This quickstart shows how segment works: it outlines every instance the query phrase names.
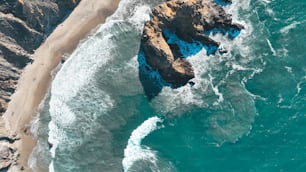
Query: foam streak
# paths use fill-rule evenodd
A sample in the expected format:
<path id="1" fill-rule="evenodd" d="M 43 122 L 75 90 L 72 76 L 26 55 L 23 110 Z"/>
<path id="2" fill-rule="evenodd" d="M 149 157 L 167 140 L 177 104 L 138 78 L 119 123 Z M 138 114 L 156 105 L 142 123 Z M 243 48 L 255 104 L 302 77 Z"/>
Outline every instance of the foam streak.
<path id="1" fill-rule="evenodd" d="M 145 160 L 156 161 L 157 159 L 154 152 L 147 147 L 145 147 L 141 146 L 141 141 L 148 135 L 159 128 L 157 124 L 163 122 L 162 119 L 159 118 L 155 116 L 150 118 L 145 121 L 133 131 L 128 141 L 128 143 L 124 151 L 124 158 L 122 162 L 122 167 L 123 165 L 124 172 L 127 172 L 137 160 Z"/>

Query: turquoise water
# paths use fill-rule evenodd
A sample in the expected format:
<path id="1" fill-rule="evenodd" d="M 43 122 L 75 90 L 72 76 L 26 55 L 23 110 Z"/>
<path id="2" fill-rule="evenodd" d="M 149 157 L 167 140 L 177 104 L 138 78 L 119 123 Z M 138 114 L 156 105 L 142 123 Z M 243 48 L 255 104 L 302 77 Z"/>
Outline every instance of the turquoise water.
<path id="1" fill-rule="evenodd" d="M 234 21 L 244 25 L 245 29 L 233 40 L 219 34 L 211 36 L 222 44 L 229 52 L 224 54 L 207 55 L 205 48 L 187 58 L 194 67 L 195 71 L 194 86 L 187 85 L 174 90 L 164 86 L 160 93 L 150 101 L 145 96 L 139 77 L 138 52 L 143 23 L 149 19 L 150 8 L 162 1 L 136 0 L 122 0 L 116 13 L 91 37 L 82 43 L 61 68 L 54 80 L 49 97 L 45 102 L 39 117 L 32 127 L 39 141 L 33 153 L 30 163 L 34 170 L 45 169 L 58 172 L 93 172 L 115 172 L 119 171 L 136 172 L 180 172 L 229 171 L 306 171 L 306 39 L 305 35 L 306 29 L 306 1 L 300 0 L 291 1 L 279 0 L 256 0 L 234 1 L 232 5 L 224 7 L 228 13 L 232 13 Z M 52 144 L 48 145 L 47 139 Z"/>

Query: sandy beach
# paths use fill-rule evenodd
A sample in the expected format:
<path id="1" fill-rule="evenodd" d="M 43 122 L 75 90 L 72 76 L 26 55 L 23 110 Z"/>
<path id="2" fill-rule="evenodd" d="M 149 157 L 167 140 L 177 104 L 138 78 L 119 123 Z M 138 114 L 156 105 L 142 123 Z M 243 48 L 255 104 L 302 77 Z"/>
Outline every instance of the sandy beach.
<path id="1" fill-rule="evenodd" d="M 34 52 L 34 62 L 26 67 L 19 81 L 17 90 L 11 98 L 7 111 L 3 116 L 5 123 L 5 128 L 10 136 L 16 135 L 20 140 L 14 142 L 14 146 L 20 155 L 16 165 L 12 166 L 9 171 L 13 171 L 31 171 L 28 167 L 28 158 L 32 150 L 35 145 L 35 141 L 30 132 L 30 123 L 33 118 L 37 114 L 38 106 L 45 96 L 50 87 L 52 81 L 51 72 L 60 62 L 64 54 L 71 54 L 78 44 L 90 34 L 92 30 L 105 21 L 106 17 L 112 14 L 118 6 L 119 0 L 82 0 L 80 3 L 66 20 L 56 28 L 53 32 L 38 49 Z"/>

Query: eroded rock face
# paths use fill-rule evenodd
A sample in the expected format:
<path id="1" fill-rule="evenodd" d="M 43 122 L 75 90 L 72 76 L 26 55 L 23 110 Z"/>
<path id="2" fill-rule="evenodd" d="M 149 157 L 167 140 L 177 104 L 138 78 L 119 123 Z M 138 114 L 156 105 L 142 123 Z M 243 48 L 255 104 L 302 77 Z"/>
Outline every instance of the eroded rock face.
<path id="1" fill-rule="evenodd" d="M 6 108 L 11 96 L 14 92 L 20 75 L 24 67 L 33 60 L 31 55 L 33 54 L 35 49 L 39 47 L 41 43 L 52 31 L 74 8 L 78 4 L 80 0 L 32 0 L 28 1 L 22 0 L 0 0 L 0 87 L 0 115 L 5 112 Z"/>
<path id="2" fill-rule="evenodd" d="M 0 134 L 0 171 L 7 171 L 12 165 L 16 165 L 17 161 L 17 160 L 19 156 L 18 152 L 17 152 L 15 147 L 10 144 L 16 141 L 13 139 L 8 138 L 6 137 L 2 137 Z"/>
<path id="3" fill-rule="evenodd" d="M 238 24 L 232 23 L 231 15 L 225 13 L 224 9 L 211 0 L 170 0 L 155 7 L 152 11 L 151 20 L 145 23 L 144 29 L 141 41 L 141 49 L 144 53 L 147 62 L 153 69 L 158 71 L 163 79 L 167 82 L 171 84 L 174 89 L 185 84 L 194 77 L 194 72 L 190 63 L 185 59 L 181 55 L 177 48 L 169 45 L 165 36 L 165 31 L 169 31 L 177 35 L 182 40 L 188 42 L 198 41 L 207 46 L 212 48 L 213 53 L 218 49 L 219 43 L 208 37 L 205 33 L 206 33 L 215 29 L 225 31 L 231 30 L 234 31 L 239 31 L 244 27 Z M 226 0 L 223 2 L 230 2 L 232 1 Z"/>
<path id="4" fill-rule="evenodd" d="M 9 148 L 10 147 L 5 146 L 1 146 L 0 144 L 0 169 L 4 169 L 9 167 L 11 164 L 10 158 L 11 160 L 11 154 L 12 154 Z"/>
<path id="5" fill-rule="evenodd" d="M 24 67 L 33 60 L 32 57 L 34 50 L 38 48 L 42 42 L 52 31 L 74 8 L 80 0 L 4 0 L 0 0 L 0 171 L 7 171 L 12 166 L 16 165 L 19 157 L 19 154 L 13 146 L 13 144 L 17 139 L 5 132 L 4 125 L 1 116 L 6 111 L 8 103 L 12 94 L 13 94 L 16 88 L 19 77 Z"/>
<path id="6" fill-rule="evenodd" d="M 11 152 L 9 148 L 5 146 L 0 146 L 0 169 L 7 169 L 11 164 L 10 158 L 11 154 Z"/>

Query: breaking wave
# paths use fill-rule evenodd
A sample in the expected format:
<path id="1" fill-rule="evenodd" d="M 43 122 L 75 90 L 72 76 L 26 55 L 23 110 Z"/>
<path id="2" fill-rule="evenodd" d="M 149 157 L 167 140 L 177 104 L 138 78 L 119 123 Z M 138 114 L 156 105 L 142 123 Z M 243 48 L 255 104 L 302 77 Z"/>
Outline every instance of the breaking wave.
<path id="1" fill-rule="evenodd" d="M 137 161 L 148 161 L 154 165 L 156 166 L 157 161 L 157 157 L 154 151 L 153 151 L 148 147 L 143 146 L 141 145 L 141 141 L 148 135 L 156 130 L 160 128 L 159 126 L 158 128 L 158 123 L 162 123 L 161 119 L 155 116 L 150 118 L 145 121 L 133 131 L 128 141 L 128 143 L 124 151 L 124 157 L 122 161 L 122 164 L 124 172 L 128 172 Z"/>
<path id="2" fill-rule="evenodd" d="M 233 39 L 228 35 L 212 32 L 208 33 L 213 39 L 218 41 L 227 52 L 212 55 L 207 47 L 201 47 L 196 44 L 187 44 L 180 40 L 174 33 L 165 33 L 169 41 L 179 44 L 183 55 L 193 66 L 195 74 L 192 83 L 176 89 L 164 84 L 156 71 L 151 72 L 150 76 L 158 79 L 163 86 L 160 93 L 150 101 L 145 97 L 143 88 L 140 81 L 139 69 L 146 64 L 145 59 L 139 47 L 143 24 L 150 17 L 150 8 L 163 1 L 147 0 L 122 0 L 116 12 L 98 29 L 96 33 L 83 42 L 65 63 L 57 74 L 52 84 L 50 101 L 48 100 L 46 115 L 50 117 L 48 136 L 49 145 L 45 143 L 41 145 L 50 146 L 51 160 L 48 171 L 63 172 L 104 171 L 149 172 L 199 171 L 204 167 L 211 167 L 208 163 L 215 163 L 219 152 L 228 152 L 232 149 L 239 151 L 235 146 L 245 142 L 245 138 L 252 138 L 255 134 L 249 133 L 254 128 L 265 128 L 259 124 L 254 125 L 255 117 L 259 114 L 258 108 L 274 103 L 280 108 L 286 109 L 288 113 L 293 109 L 300 109 L 303 113 L 305 88 L 305 67 L 297 74 L 300 68 L 296 68 L 292 62 L 286 59 L 291 52 L 288 43 L 279 44 L 273 34 L 277 33 L 281 35 L 281 41 L 291 41 L 286 37 L 295 31 L 304 23 L 295 18 L 289 19 L 275 31 L 270 31 L 265 17 L 271 17 L 272 22 L 279 22 L 279 14 L 274 9 L 274 0 L 242 1 L 234 0 L 232 5 L 227 5 L 223 7 L 233 18 L 234 22 L 242 24 L 245 28 Z M 268 77 L 273 70 L 286 71 L 282 76 L 284 80 L 289 76 L 295 78 L 287 82 L 275 82 L 284 88 L 280 94 L 278 89 L 265 84 L 269 81 L 257 79 L 264 73 Z M 278 64 L 271 65 L 272 57 L 285 64 L 279 68 Z M 292 82 L 294 94 L 289 94 L 286 88 Z M 289 122 L 303 116 L 297 113 Z M 265 115 L 270 110 L 261 110 L 261 114 Z M 228 164 L 234 164 L 227 155 Z M 271 103 L 273 97 L 278 100 Z M 269 133 L 268 129 L 260 132 Z M 274 118 L 282 118 L 279 114 Z M 207 170 L 214 171 L 215 167 Z M 297 55 L 300 61 L 304 60 Z M 271 69 L 273 65 L 278 66 Z M 192 161 L 187 162 L 191 157 Z"/>

